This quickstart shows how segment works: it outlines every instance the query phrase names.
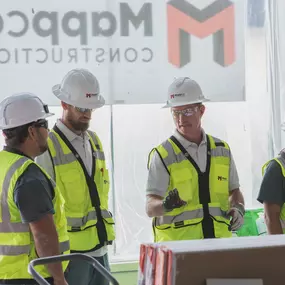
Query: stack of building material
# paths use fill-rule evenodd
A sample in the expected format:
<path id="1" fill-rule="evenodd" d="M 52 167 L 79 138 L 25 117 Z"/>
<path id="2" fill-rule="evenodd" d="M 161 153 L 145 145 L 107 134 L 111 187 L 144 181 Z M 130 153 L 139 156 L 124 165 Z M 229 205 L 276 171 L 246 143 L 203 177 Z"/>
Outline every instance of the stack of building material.
<path id="1" fill-rule="evenodd" d="M 249 285 L 253 284 L 272 285 L 279 285 L 285 282 L 285 274 L 284 265 L 282 261 L 285 256 L 285 239 L 284 235 L 278 235 L 274 236 L 250 237 L 244 237 L 221 239 L 210 239 L 204 240 L 184 241 L 147 244 L 142 244 L 140 252 L 140 267 L 138 285 L 205 285 L 210 284 L 210 279 L 233 279 L 236 281 L 228 281 L 227 285 L 236 284 Z M 244 279 L 237 283 L 238 279 Z M 244 280 L 249 278 L 249 282 Z"/>

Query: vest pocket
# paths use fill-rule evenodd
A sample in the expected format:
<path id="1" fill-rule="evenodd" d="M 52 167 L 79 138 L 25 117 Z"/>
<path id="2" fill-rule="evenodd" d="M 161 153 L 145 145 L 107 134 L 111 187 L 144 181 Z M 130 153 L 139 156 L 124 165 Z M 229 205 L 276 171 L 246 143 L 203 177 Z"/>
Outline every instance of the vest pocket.
<path id="1" fill-rule="evenodd" d="M 213 220 L 214 226 L 215 237 L 218 238 L 223 238 L 232 237 L 232 233 L 229 229 L 229 224 L 230 224 L 229 220 L 228 223 L 220 221 Z"/>
<path id="2" fill-rule="evenodd" d="M 193 198 L 192 174 L 190 170 L 186 168 L 182 168 L 182 169 L 175 170 L 171 172 L 171 178 L 172 180 L 170 184 L 171 189 L 169 190 L 177 189 L 179 193 L 180 198 L 185 201 L 188 202 L 192 200 Z"/>
<path id="3" fill-rule="evenodd" d="M 86 179 L 82 180 L 80 174 L 77 169 L 70 169 L 65 172 L 64 175 L 61 175 L 60 178 L 62 182 L 62 186 L 60 190 L 62 193 L 66 202 L 65 205 L 68 209 L 73 209 L 73 210 L 82 208 L 84 206 L 86 202 L 86 195 L 89 195 L 89 191 L 88 193 L 85 180 Z"/>
<path id="4" fill-rule="evenodd" d="M 108 224 L 110 225 L 114 225 L 115 224 L 112 213 L 110 211 L 103 209 L 101 209 L 102 216 L 104 221 Z"/>
<path id="5" fill-rule="evenodd" d="M 175 231 L 183 228 L 187 228 L 188 231 L 190 227 L 194 227 L 202 222 L 204 214 L 203 215 L 203 210 L 202 208 L 198 208 L 196 209 L 186 209 L 179 213 L 175 213 L 175 212 L 171 215 L 166 215 L 161 217 L 157 217 L 154 219 L 153 226 L 157 229 L 162 231 L 173 230 Z M 180 209 L 176 209 L 177 212 Z"/>
<path id="6" fill-rule="evenodd" d="M 80 213 L 68 213 L 66 214 L 67 218 L 68 230 L 71 232 L 75 232 L 82 231 L 97 224 L 97 216 L 96 212 L 94 208 L 90 208 L 89 211 L 85 212 L 84 214 Z"/>
<path id="7" fill-rule="evenodd" d="M 154 228 L 155 236 L 155 241 L 158 242 L 166 241 L 183 240 L 190 240 L 201 239 L 203 236 L 201 221 L 194 224 L 193 223 L 189 224 L 185 223 L 184 226 L 180 226 L 180 227 L 173 225 L 169 226 L 167 229 L 163 229 L 156 227 Z"/>

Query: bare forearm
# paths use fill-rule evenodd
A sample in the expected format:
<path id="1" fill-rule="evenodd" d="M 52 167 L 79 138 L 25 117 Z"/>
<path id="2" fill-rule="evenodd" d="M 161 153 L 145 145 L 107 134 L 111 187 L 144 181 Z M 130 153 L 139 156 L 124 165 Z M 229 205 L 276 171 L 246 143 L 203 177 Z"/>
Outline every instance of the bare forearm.
<path id="1" fill-rule="evenodd" d="M 150 196 L 147 196 L 147 200 L 146 209 L 147 215 L 150 217 L 155 217 L 162 216 L 164 213 L 163 204 L 163 200 L 161 197 L 152 195 L 148 195 Z"/>
<path id="2" fill-rule="evenodd" d="M 271 203 L 264 201 L 264 220 L 266 224 L 267 228 L 267 232 L 271 235 L 282 234 L 283 232 L 280 220 L 281 206 L 277 204 Z"/>
<path id="3" fill-rule="evenodd" d="M 58 237 L 55 226 L 51 217 L 49 221 L 42 221 L 45 223 L 38 223 L 29 225 L 33 234 L 36 250 L 39 257 L 45 257 L 59 255 L 60 253 Z M 61 263 L 55 263 L 47 265 L 47 269 L 53 278 L 56 284 L 64 284 L 65 279 Z M 42 219 L 48 219 L 47 217 Z"/>
<path id="4" fill-rule="evenodd" d="M 35 238 L 34 236 L 36 249 L 39 256 L 40 257 L 45 257 L 59 255 L 60 253 L 58 241 L 58 238 L 56 234 L 53 233 L 48 235 L 42 234 L 38 234 Z M 55 263 L 47 265 L 48 270 L 55 280 L 60 280 L 64 279 L 64 276 L 62 267 L 61 263 Z"/>
<path id="5" fill-rule="evenodd" d="M 266 227 L 267 225 L 267 230 L 268 234 L 272 235 L 281 234 L 283 233 L 282 227 L 280 221 L 281 220 L 275 220 L 265 219 Z"/>
<path id="6" fill-rule="evenodd" d="M 233 207 L 236 205 L 240 204 L 244 205 L 245 204 L 244 199 L 242 192 L 238 189 L 233 189 L 235 190 L 232 190 L 229 198 L 230 206 Z"/>

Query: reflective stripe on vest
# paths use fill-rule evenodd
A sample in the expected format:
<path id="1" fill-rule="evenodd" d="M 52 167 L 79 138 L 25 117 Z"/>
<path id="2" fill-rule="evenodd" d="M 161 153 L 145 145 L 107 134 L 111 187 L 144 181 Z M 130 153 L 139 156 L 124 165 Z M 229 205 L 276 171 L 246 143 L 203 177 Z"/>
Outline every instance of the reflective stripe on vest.
<path id="1" fill-rule="evenodd" d="M 1 196 L 1 207 L 2 221 L 0 224 L 0 232 L 3 233 L 16 233 L 29 232 L 29 226 L 25 224 L 21 223 L 10 223 L 11 217 L 8 204 L 8 193 L 11 179 L 15 173 L 25 162 L 29 160 L 27 157 L 22 157 L 13 164 L 8 171 L 5 177 L 3 184 Z"/>
<path id="2" fill-rule="evenodd" d="M 0 224 L 0 233 L 26 233 L 30 231 L 28 224 L 18 223 L 10 223 L 11 215 L 9 209 L 8 198 L 8 194 L 10 182 L 12 178 L 15 173 L 25 162 L 29 160 L 27 157 L 23 157 L 16 161 L 10 168 L 7 173 L 3 182 L 1 197 L 1 207 L 2 221 Z M 29 254 L 31 247 L 30 245 L 0 245 L 0 255 L 13 256 L 24 254 Z"/>
<path id="3" fill-rule="evenodd" d="M 15 256 L 25 254 L 29 254 L 31 247 L 30 245 L 19 245 L 15 246 L 9 245 L 0 245 L 0 255 L 13 256 Z M 69 245 L 69 241 L 67 241 L 59 243 L 59 248 L 61 253 L 64 252 L 68 251 L 70 246 Z"/>
<path id="4" fill-rule="evenodd" d="M 181 152 L 177 154 L 174 155 L 176 156 L 170 155 L 163 159 L 164 162 L 167 167 L 174 163 L 179 163 L 183 161 L 188 160 L 182 152 Z M 220 157 L 218 156 L 230 157 L 230 150 L 224 148 L 218 147 L 220 148 L 211 149 L 211 157 Z M 173 148 L 171 143 L 168 140 L 164 142 L 163 141 L 162 145 L 167 151 L 169 153 L 173 153 Z M 217 140 L 215 139 L 215 142 L 220 142 Z"/>
<path id="5" fill-rule="evenodd" d="M 56 150 L 56 156 L 53 157 L 54 165 L 56 166 L 68 164 L 73 162 L 77 160 L 77 159 L 73 153 L 71 152 L 67 154 L 64 154 L 64 153 L 56 135 L 52 132 L 50 132 L 49 135 L 49 137 L 54 145 L 54 146 Z M 99 150 L 96 150 L 93 152 L 96 158 L 101 160 L 105 160 L 105 157 L 104 152 L 103 152 Z M 95 145 L 99 147 L 98 142 L 95 136 L 92 132 L 88 132 L 95 144 Z"/>
<path id="6" fill-rule="evenodd" d="M 180 215 L 176 216 L 169 216 L 171 215 L 158 217 L 156 219 L 156 225 L 159 226 L 164 225 L 181 222 L 187 220 L 189 220 L 199 218 L 203 218 L 204 216 L 203 209 L 196 209 L 198 210 L 186 211 L 182 212 Z M 216 217 L 220 217 L 227 218 L 227 216 L 226 212 L 217 207 L 209 207 L 210 216 L 211 215 Z"/>
<path id="7" fill-rule="evenodd" d="M 69 226 L 74 227 L 81 227 L 85 225 L 88 221 L 95 220 L 97 219 L 96 211 L 90 211 L 87 215 L 82 218 L 79 218 L 67 217 L 67 222 Z M 106 219 L 109 218 L 113 218 L 107 210 L 101 210 L 102 216 L 102 217 Z"/>

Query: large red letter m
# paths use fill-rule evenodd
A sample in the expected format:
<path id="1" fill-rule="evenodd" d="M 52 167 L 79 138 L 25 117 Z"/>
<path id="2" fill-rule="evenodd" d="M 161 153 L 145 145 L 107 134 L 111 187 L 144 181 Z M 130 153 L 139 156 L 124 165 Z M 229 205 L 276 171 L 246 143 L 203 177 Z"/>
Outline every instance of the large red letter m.
<path id="1" fill-rule="evenodd" d="M 204 38 L 210 35 L 213 35 L 213 47 L 214 61 L 222 66 L 227 66 L 232 64 L 235 60 L 235 17 L 234 4 L 228 0 L 218 0 L 208 6 L 202 10 L 200 10 L 184 0 L 172 0 L 167 4 L 168 24 L 168 55 L 170 63 L 178 67 L 182 67 L 191 61 L 190 34 L 200 38 Z"/>

